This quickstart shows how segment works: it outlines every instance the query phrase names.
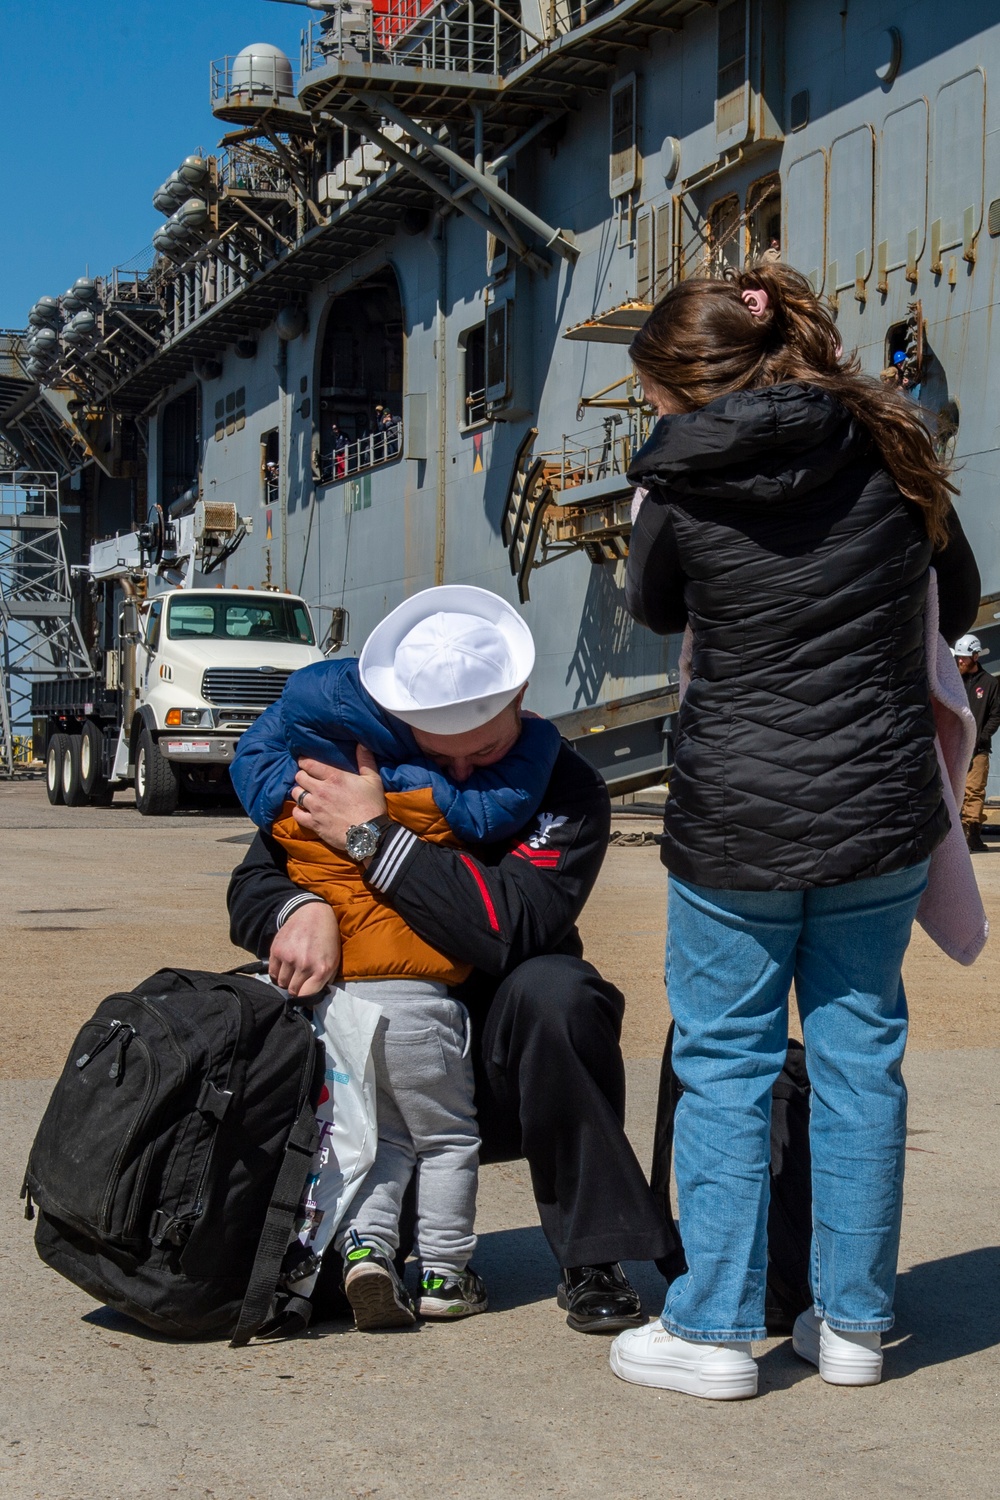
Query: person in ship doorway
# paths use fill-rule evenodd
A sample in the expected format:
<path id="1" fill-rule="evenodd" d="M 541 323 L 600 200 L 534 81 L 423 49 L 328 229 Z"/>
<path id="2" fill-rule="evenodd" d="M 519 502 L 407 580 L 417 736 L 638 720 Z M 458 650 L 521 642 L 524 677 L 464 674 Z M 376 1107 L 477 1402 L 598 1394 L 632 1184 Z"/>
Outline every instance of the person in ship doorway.
<path id="1" fill-rule="evenodd" d="M 953 653 L 965 684 L 970 709 L 976 721 L 977 735 L 974 753 L 969 769 L 961 812 L 962 824 L 970 850 L 975 853 L 987 852 L 981 831 L 985 821 L 985 798 L 989 774 L 992 737 L 1000 726 L 1000 682 L 980 666 L 980 660 L 988 654 L 982 647 L 979 638 L 969 633 L 956 642 Z"/>
<path id="2" fill-rule="evenodd" d="M 624 997 L 585 960 L 575 924 L 601 868 L 610 828 L 609 796 L 601 777 L 565 743 L 560 743 L 535 812 L 512 834 L 463 849 L 429 841 L 391 818 L 380 774 L 363 748 L 358 751 L 359 774 L 303 758 L 295 778 L 296 822 L 335 851 L 356 856 L 368 894 L 403 920 L 416 936 L 472 972 L 449 992 L 468 1009 L 482 1161 L 527 1158 L 543 1231 L 562 1272 L 557 1296 L 572 1329 L 586 1333 L 615 1332 L 642 1324 L 641 1302 L 619 1262 L 666 1258 L 677 1246 L 672 1225 L 666 1225 L 624 1131 L 625 1078 L 619 1042 Z M 373 633 L 360 659 L 364 675 L 377 660 L 378 702 L 391 715 L 395 707 L 408 717 L 416 747 L 460 792 L 475 771 L 498 767 L 522 738 L 522 682 L 512 683 L 508 702 L 484 722 L 468 727 L 465 718 L 484 696 L 453 685 L 420 728 L 403 691 L 405 642 L 428 613 L 471 606 L 482 590 L 445 588 L 425 591 L 394 611 Z M 336 920 L 330 905 L 289 878 L 287 849 L 273 836 L 260 832 L 229 884 L 232 940 L 269 961 L 272 979 L 301 999 L 321 991 L 339 965 Z M 497 637 L 485 657 L 499 655 L 502 600 L 488 595 L 482 630 Z"/>
<path id="3" fill-rule="evenodd" d="M 687 279 L 666 293 L 630 346 L 631 360 L 660 419 L 628 471 L 639 490 L 626 574 L 626 605 L 633 617 L 659 634 L 684 631 L 681 704 L 661 851 L 668 874 L 666 984 L 675 1027 L 672 1060 L 682 1088 L 673 1126 L 681 1237 L 688 1269 L 671 1282 L 661 1318 L 617 1337 L 611 1367 L 621 1379 L 719 1400 L 752 1397 L 758 1388 L 752 1342 L 765 1337 L 770 1094 L 786 1055 L 789 993 L 794 983 L 812 1087 L 813 1306 L 796 1319 L 792 1346 L 829 1384 L 872 1385 L 882 1378 L 881 1334 L 891 1328 L 905 1160 L 906 1094 L 901 1072 L 908 1023 L 900 969 L 935 848 L 953 832 L 936 753 L 930 667 L 951 666 L 924 624 L 935 617 L 929 568 L 936 569 L 940 634 L 950 643 L 968 629 L 980 605 L 980 575 L 951 501 L 953 486 L 915 407 L 903 394 L 861 375 L 857 356 L 845 356 L 832 315 L 800 274 L 778 264 L 753 266 L 727 280 Z M 964 947 L 955 935 L 967 908 L 953 902 L 937 942 L 966 963 L 982 949 L 982 922 Z M 935 877 L 930 899 L 945 898 Z"/>

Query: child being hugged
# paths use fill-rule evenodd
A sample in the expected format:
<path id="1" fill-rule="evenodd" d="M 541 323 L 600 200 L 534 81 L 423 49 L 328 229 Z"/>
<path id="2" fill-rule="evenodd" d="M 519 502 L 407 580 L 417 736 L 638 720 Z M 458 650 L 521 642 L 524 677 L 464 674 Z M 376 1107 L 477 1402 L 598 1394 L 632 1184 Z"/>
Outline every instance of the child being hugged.
<path id="1" fill-rule="evenodd" d="M 376 1159 L 333 1241 L 345 1260 L 345 1289 L 360 1330 L 405 1326 L 415 1321 L 414 1307 L 394 1268 L 403 1193 L 415 1171 L 419 1179 L 416 1246 L 422 1276 L 418 1310 L 424 1317 L 461 1317 L 486 1310 L 486 1288 L 468 1264 L 473 1253 L 479 1138 L 476 1126 L 467 1011 L 448 991 L 467 977 L 471 968 L 423 941 L 364 880 L 364 861 L 380 850 L 402 861 L 415 838 L 466 848 L 510 838 L 537 811 L 560 747 L 558 731 L 544 719 L 521 719 L 520 706 L 534 660 L 532 635 L 515 610 L 487 590 L 445 585 L 414 596 L 386 617 L 369 638 L 359 660 L 317 663 L 292 674 L 281 698 L 242 737 L 232 768 L 232 781 L 248 814 L 286 853 L 289 878 L 304 891 L 327 902 L 337 918 L 341 944 L 338 982 L 382 1007 L 383 1018 L 373 1047 L 377 1082 L 378 1144 Z M 385 791 L 387 815 L 348 830 L 347 854 L 333 850 L 295 820 L 295 779 L 299 758 L 309 758 L 354 772 L 359 744 L 373 754 Z M 433 758 L 441 738 L 451 737 L 473 751 L 474 768 L 460 781 Z"/>

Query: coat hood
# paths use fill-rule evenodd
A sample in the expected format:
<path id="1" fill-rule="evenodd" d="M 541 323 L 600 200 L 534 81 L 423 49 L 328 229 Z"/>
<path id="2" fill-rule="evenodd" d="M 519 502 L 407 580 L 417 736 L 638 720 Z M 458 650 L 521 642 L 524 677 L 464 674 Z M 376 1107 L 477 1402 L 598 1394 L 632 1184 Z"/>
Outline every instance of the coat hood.
<path id="1" fill-rule="evenodd" d="M 688 497 L 777 502 L 794 499 L 828 482 L 842 469 L 871 451 L 871 437 L 835 397 L 818 387 L 802 383 L 786 383 L 729 394 L 692 413 L 661 417 L 628 470 L 628 480 L 645 488 Z"/>

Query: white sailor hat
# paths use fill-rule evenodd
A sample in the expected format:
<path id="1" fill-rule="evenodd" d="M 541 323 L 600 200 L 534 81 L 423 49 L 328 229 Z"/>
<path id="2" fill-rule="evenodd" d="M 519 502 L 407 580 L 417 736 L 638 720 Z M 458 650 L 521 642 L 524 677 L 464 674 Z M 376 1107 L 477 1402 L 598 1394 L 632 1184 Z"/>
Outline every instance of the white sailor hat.
<path id="1" fill-rule="evenodd" d="M 444 585 L 416 593 L 391 612 L 370 634 L 359 657 L 359 672 L 363 686 L 382 708 L 410 725 L 431 734 L 458 735 L 476 729 L 498 715 L 527 682 L 536 654 L 530 630 L 515 609 L 495 593 L 470 585 Z"/>

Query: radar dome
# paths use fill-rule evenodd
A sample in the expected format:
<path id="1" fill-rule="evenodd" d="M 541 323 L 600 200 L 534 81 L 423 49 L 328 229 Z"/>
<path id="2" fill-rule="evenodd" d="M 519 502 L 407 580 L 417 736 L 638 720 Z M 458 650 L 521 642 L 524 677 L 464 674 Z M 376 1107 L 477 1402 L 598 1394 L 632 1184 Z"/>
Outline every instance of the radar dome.
<path id="1" fill-rule="evenodd" d="M 256 43 L 245 48 L 233 59 L 229 95 L 241 94 L 248 98 L 259 95 L 294 97 L 292 66 L 287 56 L 276 46 L 266 43 Z"/>

